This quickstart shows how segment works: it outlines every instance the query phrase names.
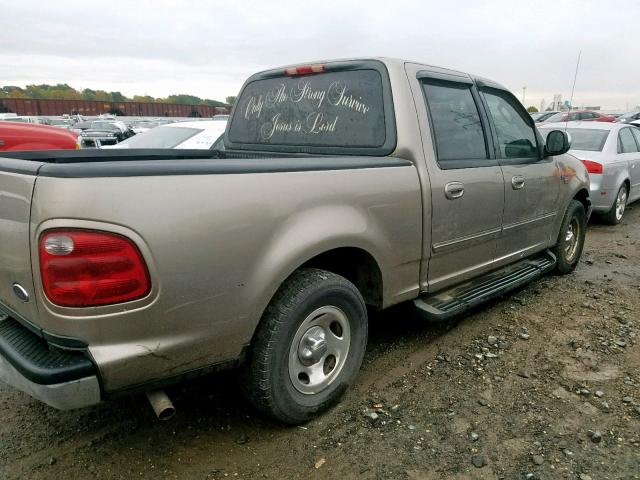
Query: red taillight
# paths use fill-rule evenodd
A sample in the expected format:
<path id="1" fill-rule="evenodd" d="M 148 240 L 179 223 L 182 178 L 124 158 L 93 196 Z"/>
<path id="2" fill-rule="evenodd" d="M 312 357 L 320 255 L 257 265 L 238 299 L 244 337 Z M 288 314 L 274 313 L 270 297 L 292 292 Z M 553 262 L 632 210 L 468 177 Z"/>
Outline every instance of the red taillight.
<path id="1" fill-rule="evenodd" d="M 321 64 L 316 64 L 312 65 L 306 65 L 286 68 L 284 71 L 284 74 L 289 76 L 304 75 L 315 73 L 321 73 L 325 71 L 325 66 Z"/>
<path id="2" fill-rule="evenodd" d="M 69 307 L 82 307 L 112 304 L 129 301 L 146 296 L 150 290 L 149 274 L 143 257 L 135 245 L 128 239 L 120 235 L 100 231 L 67 229 L 48 230 L 41 236 L 39 248 L 42 282 L 46 296 L 54 304 Z"/>
<path id="3" fill-rule="evenodd" d="M 591 174 L 602 174 L 603 172 L 603 165 L 600 163 L 590 160 L 581 160 L 587 169 L 587 171 Z"/>

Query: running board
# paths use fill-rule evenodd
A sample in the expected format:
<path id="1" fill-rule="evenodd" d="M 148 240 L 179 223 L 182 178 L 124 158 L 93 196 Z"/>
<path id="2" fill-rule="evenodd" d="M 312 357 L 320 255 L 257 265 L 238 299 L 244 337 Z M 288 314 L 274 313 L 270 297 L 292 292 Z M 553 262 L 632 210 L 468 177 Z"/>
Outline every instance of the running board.
<path id="1" fill-rule="evenodd" d="M 415 306 L 430 320 L 446 320 L 461 313 L 522 286 L 552 270 L 556 264 L 556 257 L 548 250 L 538 256 L 526 259 L 468 282 L 434 294 L 424 294 L 414 301 Z"/>

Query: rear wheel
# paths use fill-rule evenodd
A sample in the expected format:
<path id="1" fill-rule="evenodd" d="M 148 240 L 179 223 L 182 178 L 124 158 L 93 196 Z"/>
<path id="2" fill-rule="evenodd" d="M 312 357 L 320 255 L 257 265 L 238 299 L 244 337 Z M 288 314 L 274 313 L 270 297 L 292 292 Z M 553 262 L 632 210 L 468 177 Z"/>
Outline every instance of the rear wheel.
<path id="1" fill-rule="evenodd" d="M 279 290 L 265 312 L 256 332 L 249 360 L 243 371 L 243 388 L 247 397 L 258 409 L 280 421 L 291 424 L 303 423 L 337 402 L 354 379 L 361 365 L 367 342 L 367 313 L 363 298 L 355 286 L 343 277 L 326 271 L 315 269 L 302 269 L 292 275 Z"/>
<path id="2" fill-rule="evenodd" d="M 616 225 L 621 221 L 625 211 L 628 199 L 628 189 L 626 184 L 623 184 L 620 188 L 616 196 L 616 198 L 612 207 L 604 216 L 605 222 L 611 225 Z"/>
<path id="3" fill-rule="evenodd" d="M 579 261 L 584 245 L 587 221 L 586 214 L 584 207 L 578 200 L 572 200 L 569 205 L 562 223 L 557 243 L 552 249 L 557 261 L 556 266 L 556 272 L 560 274 L 566 274 L 572 272 L 576 267 Z"/>

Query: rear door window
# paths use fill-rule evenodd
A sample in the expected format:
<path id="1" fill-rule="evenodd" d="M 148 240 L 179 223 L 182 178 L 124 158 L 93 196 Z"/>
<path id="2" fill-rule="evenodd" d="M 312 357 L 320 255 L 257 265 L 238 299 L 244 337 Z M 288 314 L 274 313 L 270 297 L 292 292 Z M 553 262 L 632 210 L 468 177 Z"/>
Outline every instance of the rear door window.
<path id="1" fill-rule="evenodd" d="M 495 89 L 485 89 L 483 94 L 496 130 L 499 158 L 510 159 L 520 158 L 525 159 L 538 159 L 539 155 L 537 145 L 535 129 L 525 109 L 516 105 L 517 100 L 508 92 Z"/>
<path id="2" fill-rule="evenodd" d="M 342 70 L 329 65 L 326 72 L 297 76 L 290 76 L 279 74 L 260 74 L 246 84 L 236 104 L 227 136 L 230 148 L 240 148 L 327 153 L 338 151 L 353 153 L 368 151 L 379 154 L 390 153 L 395 144 L 395 128 L 388 75 L 380 62 L 369 62 L 377 67 L 368 69 L 366 64 L 359 68 Z"/>
<path id="3" fill-rule="evenodd" d="M 634 127 L 634 128 L 631 129 L 632 133 L 634 136 L 636 140 L 639 149 L 640 151 L 640 129 Z"/>
<path id="4" fill-rule="evenodd" d="M 618 153 L 633 153 L 638 152 L 638 146 L 635 141 L 631 128 L 624 128 L 619 131 Z"/>
<path id="5" fill-rule="evenodd" d="M 481 166 L 489 164 L 484 131 L 477 106 L 472 94 L 471 85 L 467 84 L 434 80 L 425 80 L 422 85 L 427 101 L 435 144 L 438 165 L 442 168 L 464 168 Z"/>

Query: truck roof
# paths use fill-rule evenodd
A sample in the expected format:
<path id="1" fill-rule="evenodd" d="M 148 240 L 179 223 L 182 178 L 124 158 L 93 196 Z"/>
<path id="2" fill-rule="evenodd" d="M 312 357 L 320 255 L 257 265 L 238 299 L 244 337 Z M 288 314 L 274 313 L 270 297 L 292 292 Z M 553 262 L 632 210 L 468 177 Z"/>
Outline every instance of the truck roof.
<path id="1" fill-rule="evenodd" d="M 345 62 L 378 61 L 384 64 L 388 70 L 404 70 L 406 64 L 411 64 L 418 65 L 431 72 L 435 72 L 472 79 L 480 82 L 484 84 L 507 90 L 504 86 L 490 79 L 484 77 L 453 69 L 427 64 L 422 62 L 394 57 L 360 57 L 329 59 L 299 62 L 258 72 L 250 77 L 250 79 L 256 76 L 262 76 L 266 74 L 270 74 L 301 65 L 318 65 L 340 62 Z"/>

